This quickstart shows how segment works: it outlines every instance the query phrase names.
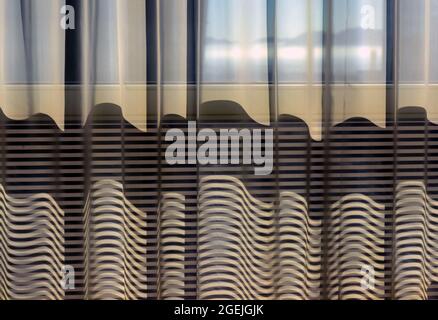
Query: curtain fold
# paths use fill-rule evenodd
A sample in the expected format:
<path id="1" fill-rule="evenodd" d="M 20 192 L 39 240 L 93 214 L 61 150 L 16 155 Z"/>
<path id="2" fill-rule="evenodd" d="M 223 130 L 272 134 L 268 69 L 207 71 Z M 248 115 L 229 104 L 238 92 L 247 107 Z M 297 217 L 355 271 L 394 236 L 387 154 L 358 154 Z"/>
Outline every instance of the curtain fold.
<path id="1" fill-rule="evenodd" d="M 25 0 L 21 1 L 1 0 L 0 5 L 0 37 L 1 41 L 0 58 L 0 104 L 4 113 L 12 119 L 25 119 L 37 113 L 43 113 L 49 115 L 62 130 L 64 127 L 64 71 L 65 49 L 65 35 L 59 24 L 59 10 L 66 1 L 58 0 L 44 0 L 36 5 L 34 1 Z"/>
<path id="2" fill-rule="evenodd" d="M 187 83 L 188 81 L 187 63 L 188 59 L 188 4 L 186 0 L 181 1 L 175 0 L 167 0 L 158 2 L 159 27 L 158 25 L 159 34 L 158 37 L 159 45 L 158 49 L 160 53 L 160 83 L 161 87 L 160 98 L 162 114 L 177 114 L 184 118 L 188 116 L 187 101 L 187 91 L 193 89 L 188 87 Z"/>
<path id="3" fill-rule="evenodd" d="M 267 0 L 245 0 L 241 1 L 223 0 L 207 0 L 200 2 L 202 21 L 200 25 L 201 39 L 200 38 L 201 62 L 200 68 L 201 76 L 200 82 L 201 86 L 200 99 L 202 103 L 220 100 L 228 100 L 239 104 L 251 118 L 258 122 L 266 125 L 270 124 L 269 99 L 268 57 Z M 228 21 L 225 25 L 221 21 Z M 251 11 L 251 15 L 246 14 Z"/>
<path id="4" fill-rule="evenodd" d="M 433 30 L 435 31 L 438 6 L 438 2 L 434 0 L 421 0 L 415 6 L 412 2 L 406 1 L 400 1 L 400 15 L 399 36 L 400 40 L 399 61 L 399 108 L 410 106 L 420 106 L 426 108 L 429 120 L 436 122 L 437 116 L 437 107 L 436 103 L 438 96 L 438 92 L 436 88 L 437 71 L 437 67 L 433 57 L 437 54 L 438 44 L 438 40 L 436 35 Z"/>
<path id="5" fill-rule="evenodd" d="M 419 299 L 438 298 L 437 179 L 437 74 L 435 22 L 438 12 L 437 0 L 37 0 L 0 0 L 0 299 Z M 63 5 L 75 9 L 75 30 L 62 29 Z M 273 168 L 265 175 L 254 174 L 263 158 Z M 185 154 L 172 163 L 168 160 L 170 145 Z M 220 149 L 221 143 L 248 143 L 232 148 Z M 72 273 L 73 287 L 66 284 L 66 266 Z M 222 132 L 232 136 L 221 141 Z"/>
<path id="6" fill-rule="evenodd" d="M 386 2 L 381 0 L 371 1 L 361 1 L 335 0 L 333 4 L 333 28 L 332 45 L 333 86 L 332 84 L 333 106 L 332 114 L 333 124 L 341 123 L 349 118 L 362 117 L 367 119 L 379 126 L 384 127 L 386 123 Z"/>
<path id="7" fill-rule="evenodd" d="M 146 76 L 147 51 L 153 50 L 158 52 L 159 99 L 163 113 L 187 117 L 187 65 L 189 46 L 200 46 L 200 103 L 221 100 L 237 102 L 253 120 L 263 124 L 270 124 L 269 72 L 277 73 L 278 112 L 299 117 L 307 123 L 314 138 L 321 139 L 322 108 L 322 68 L 325 46 L 330 46 L 332 65 L 331 76 L 333 101 L 332 114 L 333 125 L 352 117 L 365 117 L 380 127 L 385 125 L 386 55 L 386 2 L 382 0 L 351 2 L 339 0 L 333 2 L 333 21 L 331 43 L 323 43 L 323 0 L 276 1 L 275 36 L 275 70 L 269 70 L 268 1 L 201 1 L 198 8 L 201 18 L 197 27 L 201 38 L 188 44 L 188 9 L 186 1 L 157 1 L 157 43 L 155 48 L 147 47 L 146 30 L 146 3 L 140 0 L 130 1 L 82 1 L 80 3 L 80 58 L 77 62 L 81 72 L 80 97 L 84 122 L 93 106 L 103 103 L 112 103 L 120 106 L 126 118 L 141 130 L 146 130 L 147 104 Z M 2 92 L 3 110 L 12 118 L 22 119 L 39 112 L 50 114 L 62 129 L 65 123 L 63 101 L 65 58 L 65 30 L 59 27 L 59 10 L 65 2 L 47 0 L 36 6 L 26 2 L 2 0 L 2 38 L 5 45 L 2 50 Z M 401 12 L 412 12 L 414 21 L 420 35 L 415 41 L 401 26 L 400 35 L 400 76 L 401 80 L 400 105 L 430 105 L 433 110 L 433 85 L 415 86 L 414 94 L 408 94 L 410 85 L 402 85 L 413 63 L 404 63 L 404 55 L 411 56 L 428 71 L 430 63 L 423 60 L 435 46 L 430 41 L 433 22 L 433 0 L 425 2 L 414 10 L 409 10 L 409 2 L 401 2 Z M 408 50 L 421 50 L 424 54 L 409 54 Z M 418 42 L 418 46 L 403 45 L 412 41 Z M 424 25 L 418 26 L 415 21 L 423 21 Z M 426 3 L 430 9 L 424 14 Z M 251 16 L 245 15 L 248 10 L 252 12 Z"/>
<path id="8" fill-rule="evenodd" d="M 278 76 L 278 113 L 293 115 L 303 120 L 308 124 L 312 137 L 316 139 L 321 139 L 322 133 L 322 81 L 323 35 L 323 0 L 314 1 L 298 0 L 291 1 L 281 0 L 277 2 L 277 12 L 286 14 L 277 14 L 277 44 Z M 307 108 L 298 105 L 296 101 L 302 102 Z"/>
<path id="9" fill-rule="evenodd" d="M 100 1 L 92 1 L 82 0 L 81 5 L 81 25 L 82 31 L 81 36 L 81 77 L 80 92 L 82 107 L 83 122 L 85 122 L 93 106 L 104 103 L 112 103 L 121 107 L 123 115 L 132 124 L 141 130 L 146 130 L 147 106 L 146 73 L 147 58 L 146 35 L 146 7 L 144 1 L 136 0 L 127 2 L 118 0 Z"/>

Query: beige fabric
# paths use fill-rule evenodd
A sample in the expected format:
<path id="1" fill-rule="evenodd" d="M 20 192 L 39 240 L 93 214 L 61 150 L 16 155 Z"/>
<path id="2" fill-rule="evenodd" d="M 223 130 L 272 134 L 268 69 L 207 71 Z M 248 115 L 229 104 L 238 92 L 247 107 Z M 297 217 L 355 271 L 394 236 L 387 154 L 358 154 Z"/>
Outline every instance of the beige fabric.
<path id="1" fill-rule="evenodd" d="M 105 45 L 105 38 L 95 28 L 93 16 L 95 14 L 96 6 L 100 0 L 94 1 L 89 0 L 84 2 L 81 22 L 83 30 L 82 39 L 82 72 L 83 76 L 82 83 L 82 98 L 83 122 L 85 122 L 92 107 L 103 103 L 113 103 L 119 105 L 126 120 L 141 130 L 146 131 L 147 101 L 145 78 L 146 74 L 146 19 L 145 2 L 141 0 L 134 0 L 126 1 L 120 0 L 104 1 L 99 4 L 113 7 L 108 10 L 115 10 L 116 20 L 107 22 L 115 26 L 116 33 L 112 36 L 115 41 L 115 52 L 104 52 L 116 56 L 115 61 L 109 59 L 111 68 L 116 68 L 110 71 L 118 75 L 116 83 L 107 84 L 94 80 L 100 72 L 105 72 L 104 65 L 99 65 L 99 60 L 103 60 L 102 52 L 98 52 L 99 46 Z M 141 76 L 145 77 L 138 82 L 131 80 Z"/>
<path id="2" fill-rule="evenodd" d="M 438 84 L 400 84 L 399 87 L 399 108 L 410 106 L 423 107 L 426 111 L 428 120 L 432 122 L 438 123 Z"/>
<path id="3" fill-rule="evenodd" d="M 351 118 L 357 117 L 361 117 L 369 120 L 377 126 L 384 128 L 386 125 L 386 85 L 382 84 L 368 85 L 352 84 L 354 85 L 336 85 L 332 86 L 332 90 L 333 104 L 332 108 L 333 112 L 332 117 L 332 124 L 335 125 L 343 122 Z"/>
<path id="4" fill-rule="evenodd" d="M 64 129 L 64 78 L 65 32 L 60 26 L 60 9 L 66 2 L 62 0 L 44 0 L 38 1 L 38 5 L 32 6 L 30 14 L 33 19 L 31 23 L 29 36 L 38 41 L 32 41 L 28 50 L 32 57 L 26 57 L 22 25 L 22 21 L 15 15 L 20 12 L 20 1 L 10 0 L 0 0 L 0 106 L 5 114 L 10 118 L 20 120 L 25 119 L 34 114 L 42 113 L 51 117 L 60 128 Z M 20 73 L 24 75 L 21 79 L 16 79 Z"/>
<path id="5" fill-rule="evenodd" d="M 309 128 L 310 134 L 315 140 L 321 140 L 322 106 L 322 85 L 289 85 L 283 84 L 285 85 L 279 85 L 278 90 L 279 111 L 280 115 L 285 114 L 292 115 L 301 119 L 306 123 Z"/>
<path id="6" fill-rule="evenodd" d="M 163 115 L 168 114 L 176 114 L 186 118 L 187 114 L 187 18 L 187 0 L 163 0 L 158 2 L 159 8 L 159 44 L 160 60 L 161 104 Z"/>
<path id="7" fill-rule="evenodd" d="M 246 84 L 225 84 L 221 85 L 217 84 L 203 84 L 201 87 L 201 102 L 206 102 L 218 100 L 226 100 L 235 102 L 242 106 L 243 108 L 253 120 L 262 124 L 269 125 L 270 121 L 269 104 L 269 90 L 268 85 Z"/>
<path id="8" fill-rule="evenodd" d="M 438 3 L 434 0 L 419 0 L 417 4 L 406 0 L 402 0 L 400 4 L 401 16 L 401 20 L 399 34 L 400 41 L 399 60 L 399 67 L 400 83 L 398 87 L 398 104 L 399 108 L 408 107 L 412 106 L 425 108 L 429 121 L 438 123 L 438 86 L 432 74 L 436 74 L 436 66 L 432 64 L 437 47 L 436 24 L 436 7 Z"/>
<path id="9" fill-rule="evenodd" d="M 267 31 L 266 2 L 262 0 L 243 0 L 239 1 L 223 0 L 219 3 L 223 6 L 220 15 L 215 10 L 219 2 L 215 0 L 204 0 L 202 4 L 201 16 L 202 16 L 200 47 L 201 57 L 200 65 L 201 79 L 200 104 L 212 101 L 232 101 L 239 104 L 253 120 L 265 125 L 270 124 L 269 84 L 268 86 L 268 43 L 260 40 L 268 37 Z M 227 19 L 226 23 L 221 19 Z"/>

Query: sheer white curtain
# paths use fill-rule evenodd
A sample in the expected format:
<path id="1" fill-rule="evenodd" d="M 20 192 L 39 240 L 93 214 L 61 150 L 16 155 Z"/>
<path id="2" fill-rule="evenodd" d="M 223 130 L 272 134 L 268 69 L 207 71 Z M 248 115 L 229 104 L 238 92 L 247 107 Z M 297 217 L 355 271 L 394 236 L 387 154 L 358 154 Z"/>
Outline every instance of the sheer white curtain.
<path id="1" fill-rule="evenodd" d="M 64 4 L 64 0 L 23 1 L 11 0 L 0 0 L 0 106 L 8 118 L 19 119 L 24 119 L 36 113 L 42 113 L 50 115 L 60 128 L 64 128 L 64 68 L 65 46 L 65 34 L 60 25 L 60 9 Z"/>
<path id="2" fill-rule="evenodd" d="M 188 0 L 157 0 L 156 27 L 157 43 L 148 48 L 146 38 L 146 2 L 142 0 L 81 0 L 80 5 L 80 21 L 75 22 L 80 31 L 81 52 L 77 62 L 81 70 L 81 82 L 76 89 L 80 92 L 81 101 L 77 103 L 85 121 L 92 107 L 102 103 L 113 103 L 121 106 L 124 117 L 140 130 L 146 130 L 147 100 L 146 72 L 148 51 L 156 51 L 159 89 L 156 96 L 163 114 L 187 115 L 187 76 L 190 68 L 196 68 L 199 75 L 200 103 L 229 100 L 241 105 L 251 118 L 263 124 L 269 124 L 271 107 L 269 80 L 275 80 L 277 114 L 288 114 L 298 117 L 307 123 L 313 138 L 321 139 L 322 115 L 323 65 L 328 46 L 331 53 L 332 73 L 324 76 L 331 79 L 332 109 L 332 125 L 353 117 L 365 117 L 378 126 L 385 126 L 386 104 L 386 47 L 387 35 L 386 28 L 388 13 L 386 0 L 333 0 L 332 21 L 330 43 L 324 42 L 323 13 L 328 3 L 322 0 L 199 0 L 199 21 L 195 42 L 188 41 L 188 21 Z M 64 83 L 66 31 L 60 27 L 61 10 L 65 0 L 48 0 L 32 1 L 0 0 L 0 106 L 9 118 L 23 119 L 40 112 L 50 115 L 60 128 L 64 128 Z M 399 25 L 396 49 L 399 90 L 398 106 L 421 106 L 427 108 L 431 120 L 438 121 L 438 63 L 434 58 L 438 53 L 438 35 L 434 31 L 438 25 L 438 0 L 399 0 Z M 200 53 L 196 66 L 188 66 L 188 51 Z M 268 30 L 272 30 L 270 23 L 275 23 L 275 41 L 269 42 Z M 275 19 L 268 22 L 269 5 L 275 5 Z M 275 44 L 275 64 L 269 53 Z"/>
<path id="3" fill-rule="evenodd" d="M 80 87 L 82 98 L 83 121 L 85 121 L 91 108 L 95 105 L 103 103 L 113 103 L 121 106 L 124 118 L 141 130 L 146 130 L 147 101 L 146 80 L 147 53 L 146 48 L 146 15 L 145 0 L 83 0 L 82 4 L 81 25 L 81 43 L 82 51 L 81 55 L 82 79 Z"/>
<path id="4" fill-rule="evenodd" d="M 24 119 L 36 113 L 44 113 L 53 118 L 60 128 L 64 129 L 64 100 L 65 40 L 66 31 L 61 27 L 61 9 L 66 3 L 62 0 L 20 1 L 11 0 L 0 0 L 0 105 L 7 116 L 14 119 Z M 81 33 L 81 58 L 76 62 L 81 64 L 81 83 L 77 89 L 80 93 L 81 101 L 77 106 L 83 110 L 83 121 L 85 121 L 92 107 L 101 103 L 113 103 L 121 106 L 125 118 L 140 129 L 146 130 L 146 16 L 145 0 L 82 0 L 81 5 L 81 21 L 79 21 Z"/>
<path id="5" fill-rule="evenodd" d="M 159 82 L 161 85 L 160 101 L 163 114 L 176 114 L 186 118 L 187 114 L 187 81 L 188 31 L 188 15 L 187 0 L 163 0 L 158 2 L 159 18 L 158 26 L 159 28 L 158 38 L 159 62 Z"/>
<path id="6" fill-rule="evenodd" d="M 427 111 L 429 121 L 438 122 L 438 63 L 436 58 L 438 55 L 438 23 L 438 0 L 420 0 L 416 1 L 400 0 L 399 43 L 398 57 L 399 59 L 398 67 L 399 85 L 399 107 L 414 106 L 419 106 L 424 107 Z"/>
<path id="7" fill-rule="evenodd" d="M 318 140 L 321 138 L 322 116 L 322 98 L 323 78 L 322 67 L 325 59 L 332 58 L 330 74 L 326 74 L 331 83 L 332 107 L 332 124 L 340 123 L 352 117 L 364 117 L 380 126 L 385 126 L 386 102 L 386 2 L 382 0 L 362 0 L 358 1 L 338 0 L 333 1 L 331 30 L 323 30 L 324 20 L 323 11 L 328 9 L 323 0 L 277 0 L 277 41 L 279 114 L 291 114 L 307 122 L 312 137 Z M 331 43 L 323 43 L 323 34 L 330 31 Z M 329 45 L 330 57 L 324 57 Z"/>
<path id="8" fill-rule="evenodd" d="M 276 18 L 277 39 L 276 43 L 277 47 L 278 71 L 278 113 L 293 115 L 303 120 L 308 124 L 311 136 L 317 139 L 321 139 L 322 105 L 322 69 L 323 47 L 323 0 L 277 0 L 277 10 L 278 14 Z"/>
<path id="9" fill-rule="evenodd" d="M 269 102 L 268 63 L 267 0 L 206 0 L 201 2 L 202 6 L 201 41 L 201 103 L 218 100 L 229 100 L 237 103 L 242 106 L 252 119 L 263 124 L 269 124 L 270 120 Z"/>
<path id="10" fill-rule="evenodd" d="M 354 117 L 364 117 L 380 127 L 385 127 L 386 123 L 386 19 L 386 0 L 358 0 L 354 1 L 344 0 L 334 0 L 333 14 L 332 55 L 333 78 L 332 93 L 333 100 L 332 113 L 333 125 Z"/>
<path id="11" fill-rule="evenodd" d="M 333 125 L 354 117 L 365 117 L 377 125 L 385 127 L 386 113 L 386 0 L 363 0 L 357 1 L 333 0 L 332 25 L 330 30 L 323 30 L 324 20 L 323 11 L 327 10 L 326 3 L 321 0 L 279 0 L 270 2 L 262 0 L 252 1 L 245 0 L 229 1 L 208 0 L 203 2 L 201 30 L 201 49 L 202 53 L 201 74 L 201 102 L 216 100 L 229 100 L 239 103 L 254 120 L 264 124 L 269 124 L 269 87 L 268 70 L 269 62 L 274 66 L 277 105 L 271 107 L 277 108 L 278 114 L 287 114 L 298 117 L 306 122 L 313 138 L 321 140 L 322 116 L 323 65 L 327 48 L 331 51 L 332 67 L 329 74 L 325 76 L 331 80 L 332 110 L 331 118 Z M 268 23 L 268 5 L 275 5 L 275 63 L 269 60 Z M 331 31 L 331 43 L 323 43 L 323 34 L 327 31 Z"/>

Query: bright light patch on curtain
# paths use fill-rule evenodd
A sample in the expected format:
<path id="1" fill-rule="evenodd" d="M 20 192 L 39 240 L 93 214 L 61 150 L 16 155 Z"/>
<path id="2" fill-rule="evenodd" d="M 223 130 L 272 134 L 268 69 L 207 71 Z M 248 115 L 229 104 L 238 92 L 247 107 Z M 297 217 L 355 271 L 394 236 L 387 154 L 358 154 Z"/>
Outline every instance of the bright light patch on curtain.
<path id="1" fill-rule="evenodd" d="M 205 20 L 201 28 L 201 104 L 213 101 L 229 100 L 238 103 L 249 115 L 252 119 L 263 124 L 270 124 L 268 77 L 268 46 L 266 42 L 267 36 L 267 2 L 263 0 L 207 0 L 202 2 L 202 12 Z M 246 14 L 251 11 L 251 15 Z"/>
<path id="2" fill-rule="evenodd" d="M 252 299 L 339 300 L 438 299 L 438 12 L 438 0 L 0 0 L 0 299 Z M 182 302 L 173 314 L 208 315 L 207 309 L 185 308 Z M 244 315 L 239 303 L 224 310 Z"/>

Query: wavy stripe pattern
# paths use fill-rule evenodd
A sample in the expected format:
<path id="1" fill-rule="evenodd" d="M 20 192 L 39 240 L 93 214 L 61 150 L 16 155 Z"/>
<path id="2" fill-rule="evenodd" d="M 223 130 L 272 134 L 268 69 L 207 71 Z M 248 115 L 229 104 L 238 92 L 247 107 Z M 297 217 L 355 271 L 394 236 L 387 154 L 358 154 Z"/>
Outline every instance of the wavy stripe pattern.
<path id="1" fill-rule="evenodd" d="M 324 271 L 323 222 L 310 213 L 306 198 L 292 191 L 280 190 L 278 204 L 261 201 L 254 196 L 240 179 L 224 175 L 200 176 L 197 249 L 198 255 L 198 299 L 320 299 L 325 282 L 328 299 L 384 299 L 387 293 L 385 289 L 385 206 L 362 194 L 356 193 L 343 196 L 330 206 L 327 233 L 326 267 Z M 114 180 L 101 180 L 92 185 L 83 212 L 84 239 L 85 297 L 89 299 L 146 299 L 148 265 L 146 259 L 146 214 L 134 206 L 126 197 L 122 184 Z M 52 197 L 41 192 L 25 198 L 10 197 L 0 185 L 0 299 L 64 299 L 65 292 L 62 286 L 64 261 L 64 212 Z M 393 289 L 395 299 L 427 299 L 432 285 L 438 281 L 438 203 L 428 195 L 426 185 L 420 181 L 402 181 L 396 189 L 393 241 Z M 166 192 L 161 195 L 159 208 L 157 265 L 158 295 L 160 299 L 184 299 L 187 282 L 186 252 L 187 248 L 186 197 L 178 192 Z M 371 272 L 374 280 L 368 281 Z"/>
<path id="2" fill-rule="evenodd" d="M 185 236 L 185 196 L 177 193 L 163 193 L 160 208 L 160 224 L 158 228 L 160 235 L 159 271 L 160 269 L 159 297 L 163 299 L 181 299 L 184 297 L 185 275 L 184 268 Z"/>
<path id="3" fill-rule="evenodd" d="M 280 197 L 278 215 L 273 204 L 259 201 L 250 194 L 240 180 L 229 176 L 208 176 L 201 179 L 200 197 L 199 274 L 200 298 L 259 299 L 316 299 L 321 297 L 322 277 L 327 277 L 329 299 L 383 299 L 384 292 L 384 206 L 361 194 L 353 194 L 346 196 L 331 206 L 330 211 L 332 223 L 329 228 L 328 253 L 328 267 L 326 274 L 322 274 L 321 221 L 310 217 L 306 201 L 302 196 L 290 191 L 280 191 Z M 372 284 L 363 283 L 366 276 L 363 270 L 365 266 L 367 271 L 372 270 L 373 276 Z"/>
<path id="4" fill-rule="evenodd" d="M 200 183 L 199 200 L 199 270 L 198 286 L 200 299 L 222 298 L 229 299 L 269 299 L 274 297 L 273 281 L 274 275 L 274 261 L 276 249 L 274 236 L 275 230 L 273 218 L 274 213 L 272 204 L 262 202 L 251 196 L 241 181 L 229 176 L 210 176 L 202 178 Z"/>
<path id="5" fill-rule="evenodd" d="M 432 282 L 438 282 L 438 201 L 435 201 L 428 196 L 425 183 L 417 181 L 406 181 L 400 183 L 397 187 L 394 239 L 395 243 L 395 261 L 393 270 L 394 276 L 395 298 L 400 299 L 428 299 L 428 290 Z"/>
<path id="6" fill-rule="evenodd" d="M 278 227 L 279 237 L 279 272 L 280 276 L 278 294 L 278 299 L 291 299 L 295 300 L 310 299 L 316 299 L 320 297 L 321 275 L 321 221 L 313 219 L 309 216 L 308 206 L 305 198 L 293 192 L 288 191 L 284 191 L 280 194 Z"/>
<path id="7" fill-rule="evenodd" d="M 91 299 L 146 299 L 146 260 L 145 256 L 146 248 L 146 232 L 145 213 L 134 207 L 125 197 L 122 184 L 113 180 L 103 180 L 94 184 L 87 200 L 84 212 L 85 258 L 86 281 L 85 279 L 86 298 Z"/>
<path id="8" fill-rule="evenodd" d="M 37 194 L 21 199 L 11 197 L 6 194 L 4 188 L 0 184 L 0 299 L 63 299 L 64 291 L 61 284 L 62 278 L 61 272 L 64 258 L 64 214 L 53 198 L 46 194 Z"/>
<path id="9" fill-rule="evenodd" d="M 351 194 L 342 198 L 331 207 L 328 248 L 328 269 L 329 299 L 384 299 L 384 206 L 375 202 L 370 198 L 361 194 Z M 373 278 L 372 283 L 365 282 L 367 275 L 370 271 Z"/>

